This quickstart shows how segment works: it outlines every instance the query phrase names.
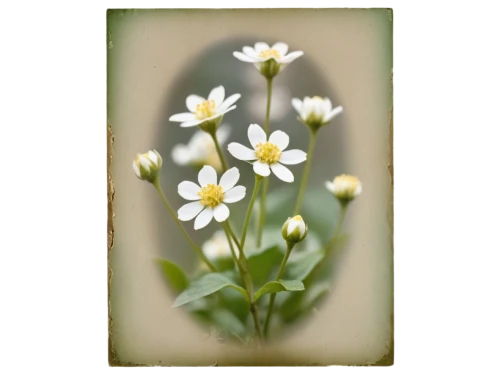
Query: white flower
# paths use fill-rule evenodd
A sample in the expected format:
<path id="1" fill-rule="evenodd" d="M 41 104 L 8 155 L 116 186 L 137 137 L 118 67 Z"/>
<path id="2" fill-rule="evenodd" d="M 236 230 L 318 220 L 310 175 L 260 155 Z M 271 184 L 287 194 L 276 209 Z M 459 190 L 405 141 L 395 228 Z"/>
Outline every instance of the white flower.
<path id="1" fill-rule="evenodd" d="M 362 185 L 360 181 L 357 177 L 343 174 L 342 175 L 335 177 L 333 181 L 326 181 L 325 185 L 328 190 L 333 193 L 334 196 L 342 202 L 346 203 L 354 199 L 361 194 L 362 190 Z"/>
<path id="2" fill-rule="evenodd" d="M 162 159 L 160 154 L 155 150 L 151 150 L 146 153 L 142 154 L 138 154 L 133 162 L 132 166 L 135 173 L 138 178 L 149 182 L 153 182 L 157 177 L 159 173 L 160 169 L 162 165 Z"/>
<path id="3" fill-rule="evenodd" d="M 259 175 L 265 177 L 270 175 L 270 169 L 280 179 L 286 182 L 294 182 L 294 177 L 291 171 L 281 164 L 291 165 L 298 164 L 305 161 L 307 156 L 306 153 L 300 150 L 293 150 L 283 151 L 289 145 L 289 136 L 282 131 L 276 131 L 271 134 L 268 141 L 266 141 L 266 134 L 262 128 L 256 124 L 251 124 L 248 129 L 248 137 L 254 150 L 235 142 L 228 144 L 228 151 L 236 158 L 240 160 L 251 161 L 256 160 L 253 164 L 254 172 Z"/>
<path id="4" fill-rule="evenodd" d="M 198 168 L 200 168 L 205 165 L 210 165 L 218 171 L 222 171 L 222 165 L 214 144 L 214 142 L 210 135 L 203 131 L 197 130 L 186 145 L 182 144 L 175 145 L 172 151 L 172 158 L 175 163 L 182 166 L 189 165 Z M 230 131 L 229 126 L 223 124 L 218 128 L 216 133 L 218 141 L 221 145 L 227 141 Z"/>
<path id="5" fill-rule="evenodd" d="M 228 218 L 230 213 L 228 207 L 223 203 L 233 203 L 239 201 L 244 198 L 246 191 L 244 186 L 235 186 L 240 176 L 238 169 L 234 167 L 226 171 L 221 177 L 218 185 L 216 169 L 210 166 L 204 166 L 200 171 L 198 175 L 198 181 L 200 185 L 189 181 L 183 181 L 178 186 L 178 192 L 180 196 L 187 200 L 196 201 L 184 205 L 178 211 L 178 218 L 182 221 L 189 221 L 196 217 L 194 227 L 195 231 L 208 225 L 214 217 L 219 222 L 223 222 Z"/>
<path id="6" fill-rule="evenodd" d="M 210 239 L 205 242 L 202 246 L 202 250 L 209 260 L 215 260 L 219 258 L 232 256 L 230 247 L 227 238 L 223 230 L 219 230 L 214 233 Z M 235 246 L 234 250 L 238 255 L 238 250 Z"/>
<path id="7" fill-rule="evenodd" d="M 211 120 L 218 120 L 219 124 L 224 114 L 236 108 L 236 105 L 232 105 L 242 96 L 239 94 L 234 94 L 224 100 L 225 96 L 225 90 L 223 86 L 218 86 L 211 91 L 207 99 L 197 95 L 189 95 L 186 100 L 186 105 L 190 112 L 181 113 L 173 115 L 169 119 L 170 121 L 177 122 L 181 122 L 181 127 L 187 127 L 196 126 L 205 123 L 211 123 Z M 218 123 L 216 125 L 213 129 L 215 130 Z"/>
<path id="8" fill-rule="evenodd" d="M 332 109 L 332 104 L 329 98 L 323 98 L 316 96 L 312 98 L 306 96 L 303 101 L 297 98 L 292 99 L 292 105 L 299 114 L 300 119 L 307 125 L 317 130 L 317 129 L 326 124 L 343 111 L 342 105 Z"/>
<path id="9" fill-rule="evenodd" d="M 296 215 L 295 217 L 289 218 L 284 224 L 282 228 L 282 236 L 286 241 L 294 243 L 301 242 L 305 238 L 307 234 L 308 228 L 303 219 L 300 215 Z"/>
<path id="10" fill-rule="evenodd" d="M 279 41 L 271 47 L 266 43 L 262 42 L 257 42 L 253 48 L 248 46 L 243 47 L 243 53 L 237 51 L 233 52 L 234 56 L 241 61 L 246 62 L 253 63 L 256 68 L 265 76 L 268 78 L 272 78 L 282 71 L 286 66 L 299 57 L 303 55 L 303 51 L 298 51 L 292 52 L 287 55 L 288 49 L 288 45 Z"/>

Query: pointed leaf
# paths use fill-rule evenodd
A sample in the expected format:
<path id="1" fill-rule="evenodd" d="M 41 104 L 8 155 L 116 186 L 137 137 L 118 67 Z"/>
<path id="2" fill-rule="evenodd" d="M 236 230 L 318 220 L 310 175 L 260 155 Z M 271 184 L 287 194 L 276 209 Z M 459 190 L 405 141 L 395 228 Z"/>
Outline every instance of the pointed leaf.
<path id="1" fill-rule="evenodd" d="M 305 279 L 311 272 L 315 267 L 324 257 L 325 252 L 322 249 L 314 251 L 309 251 L 300 253 L 292 259 L 290 259 L 286 266 L 285 274 L 287 278 L 301 281 Z"/>
<path id="2" fill-rule="evenodd" d="M 269 247 L 260 252 L 249 255 L 248 260 L 248 268 L 251 278 L 255 285 L 260 285 L 264 284 L 268 279 L 269 281 L 269 276 L 273 269 L 277 268 L 281 263 L 284 256 L 277 245 Z"/>
<path id="3" fill-rule="evenodd" d="M 279 280 L 277 281 L 272 281 L 267 283 L 258 290 L 255 294 L 254 299 L 255 301 L 259 298 L 264 294 L 269 293 L 276 293 L 284 291 L 300 291 L 304 290 L 304 286 L 302 282 L 298 280 Z"/>
<path id="4" fill-rule="evenodd" d="M 162 272 L 169 285 L 170 285 L 175 292 L 179 293 L 183 291 L 189 285 L 189 281 L 184 272 L 178 265 L 166 259 L 156 259 L 157 262 L 161 267 Z"/>
<path id="5" fill-rule="evenodd" d="M 178 307 L 187 303 L 206 296 L 214 293 L 224 288 L 229 287 L 233 288 L 243 294 L 247 299 L 247 292 L 241 287 L 235 284 L 225 275 L 218 273 L 210 273 L 193 282 L 184 292 L 180 294 L 174 302 L 173 307 Z"/>

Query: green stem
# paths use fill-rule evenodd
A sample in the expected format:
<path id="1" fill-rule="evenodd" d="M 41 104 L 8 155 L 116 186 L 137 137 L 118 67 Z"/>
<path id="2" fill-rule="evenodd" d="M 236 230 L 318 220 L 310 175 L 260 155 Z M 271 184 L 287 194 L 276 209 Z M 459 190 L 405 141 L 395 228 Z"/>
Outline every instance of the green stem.
<path id="1" fill-rule="evenodd" d="M 186 231 L 179 220 L 176 213 L 172 207 L 169 203 L 162 189 L 158 178 L 152 182 L 153 185 L 156 189 L 161 199 L 175 221 L 177 225 L 193 249 L 198 255 L 207 265 L 211 271 L 216 272 L 216 268 L 208 259 L 203 253 L 199 247 L 195 244 Z"/>
<path id="2" fill-rule="evenodd" d="M 257 307 L 255 302 L 253 299 L 253 287 L 250 275 L 248 271 L 248 265 L 247 260 L 244 254 L 243 249 L 236 241 L 240 254 L 239 259 L 236 255 L 234 249 L 232 245 L 231 236 L 232 229 L 230 227 L 229 223 L 226 221 L 223 225 L 230 247 L 232 254 L 240 273 L 241 278 L 247 292 L 249 301 L 249 308 L 252 315 L 253 320 L 254 324 L 254 330 L 256 335 L 259 340 L 261 339 L 261 331 L 260 324 Z"/>
<path id="3" fill-rule="evenodd" d="M 228 166 L 221 148 L 216 135 L 216 131 L 212 131 L 214 132 L 209 132 L 213 140 L 219 157 L 224 171 L 228 170 Z"/>
<path id="4" fill-rule="evenodd" d="M 309 145 L 307 155 L 307 159 L 302 176 L 300 187 L 294 213 L 295 211 L 294 215 L 298 215 L 301 209 L 302 203 L 307 186 L 309 176 L 311 168 L 314 149 L 315 147 L 317 135 L 317 130 L 311 130 L 309 141 Z"/>
<path id="5" fill-rule="evenodd" d="M 273 78 L 268 78 L 267 81 L 267 96 L 266 115 L 264 128 L 266 135 L 269 135 L 269 129 L 270 111 L 271 107 L 272 89 Z"/>
<path id="6" fill-rule="evenodd" d="M 241 247 L 241 245 L 238 238 L 235 233 L 231 226 L 230 222 L 226 220 L 228 232 L 229 233 L 231 237 L 234 241 L 238 248 L 239 250 Z"/>
<path id="7" fill-rule="evenodd" d="M 259 218 L 257 230 L 257 247 L 260 248 L 262 241 L 263 227 L 264 229 L 266 214 L 266 200 L 267 192 L 269 184 L 269 180 L 265 179 L 263 187 L 260 202 L 259 214 Z M 272 94 L 272 87 L 273 79 L 268 77 L 267 82 L 267 95 L 266 114 L 264 128 L 266 135 L 269 136 L 269 129 L 271 104 Z"/>
<path id="8" fill-rule="evenodd" d="M 252 194 L 246 214 L 244 222 L 240 244 L 242 255 L 245 243 L 247 231 L 250 220 L 250 219 L 255 201 L 260 185 L 262 181 L 263 177 L 257 174 L 255 174 L 255 181 L 254 188 Z"/>
<path id="9" fill-rule="evenodd" d="M 286 265 L 288 259 L 290 255 L 293 248 L 294 244 L 287 241 L 287 247 L 285 255 L 283 259 L 277 275 L 276 277 L 276 281 L 278 281 L 283 275 Z M 273 310 L 276 293 L 272 293 L 270 296 L 270 302 L 265 322 L 264 327 L 264 336 L 267 337 L 268 335 L 268 331 L 271 317 Z"/>
<path id="10" fill-rule="evenodd" d="M 337 223 L 335 228 L 334 233 L 329 241 L 325 245 L 323 249 L 325 254 L 323 258 L 315 267 L 304 281 L 304 284 L 308 283 L 314 279 L 317 274 L 328 261 L 332 249 L 339 234 L 343 224 L 347 211 L 348 203 L 341 203 L 341 209 Z"/>

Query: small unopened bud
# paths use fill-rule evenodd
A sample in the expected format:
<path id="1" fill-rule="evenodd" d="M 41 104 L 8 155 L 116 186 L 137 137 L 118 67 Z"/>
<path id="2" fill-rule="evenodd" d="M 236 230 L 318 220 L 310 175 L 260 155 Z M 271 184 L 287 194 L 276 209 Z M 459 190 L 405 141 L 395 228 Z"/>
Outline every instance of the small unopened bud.
<path id="1" fill-rule="evenodd" d="M 146 153 L 142 154 L 137 154 L 132 166 L 137 177 L 142 180 L 145 180 L 152 183 L 156 180 L 159 174 L 160 169 L 162 165 L 162 159 L 160 154 L 155 150 L 151 151 L 151 150 Z"/>
<path id="2" fill-rule="evenodd" d="M 333 182 L 329 181 L 325 183 L 327 189 L 332 192 L 335 197 L 342 203 L 347 203 L 351 201 L 361 194 L 362 190 L 362 185 L 360 181 L 357 177 L 343 174 L 334 178 Z"/>
<path id="3" fill-rule="evenodd" d="M 301 242 L 306 236 L 308 231 L 308 228 L 303 219 L 299 214 L 295 216 L 287 219 L 282 228 L 282 235 L 284 239 L 288 242 L 295 243 Z"/>

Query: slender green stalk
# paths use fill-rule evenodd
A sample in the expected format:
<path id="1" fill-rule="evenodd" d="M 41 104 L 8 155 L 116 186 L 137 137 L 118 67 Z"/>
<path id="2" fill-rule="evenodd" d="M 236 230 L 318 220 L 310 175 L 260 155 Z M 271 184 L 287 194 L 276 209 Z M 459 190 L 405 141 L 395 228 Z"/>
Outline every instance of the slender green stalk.
<path id="1" fill-rule="evenodd" d="M 239 259 L 236 255 L 234 249 L 232 245 L 231 236 L 231 229 L 229 224 L 226 220 L 223 225 L 230 247 L 232 254 L 240 273 L 241 278 L 246 290 L 248 295 L 250 312 L 251 312 L 254 324 L 254 330 L 256 335 L 259 340 L 261 339 L 261 330 L 257 307 L 255 302 L 253 299 L 253 287 L 250 275 L 248 271 L 248 267 L 247 260 L 244 254 L 243 249 L 236 241 L 240 254 Z"/>
<path id="2" fill-rule="evenodd" d="M 262 194 L 260 199 L 259 210 L 259 215 L 257 231 L 257 248 L 261 248 L 263 229 L 265 224 L 266 214 L 266 202 L 267 192 L 269 184 L 269 178 L 266 178 L 263 185 Z"/>
<path id="3" fill-rule="evenodd" d="M 261 247 L 263 230 L 265 224 L 266 212 L 266 200 L 267 192 L 269 184 L 269 179 L 265 179 L 263 187 L 260 202 L 259 214 L 259 218 L 257 230 L 257 247 Z M 264 128 L 266 135 L 269 136 L 269 129 L 271 104 L 272 94 L 272 87 L 273 79 L 268 77 L 267 82 L 267 97 L 266 114 Z"/>
<path id="4" fill-rule="evenodd" d="M 158 178 L 152 182 L 153 185 L 156 189 L 161 199 L 173 218 L 179 228 L 193 249 L 198 255 L 207 265 L 211 271 L 216 272 L 216 268 L 208 259 L 203 253 L 200 248 L 196 245 L 184 228 L 179 220 L 175 211 L 169 203 L 162 189 Z"/>
<path id="5" fill-rule="evenodd" d="M 234 249 L 233 242 L 232 242 L 228 223 L 227 221 L 222 223 L 223 228 L 226 235 L 233 259 L 239 271 L 242 278 L 243 280 L 242 270 L 238 257 Z"/>
<path id="6" fill-rule="evenodd" d="M 285 270 L 286 264 L 289 257 L 294 246 L 294 243 L 291 243 L 287 241 L 287 248 L 276 278 L 276 282 L 277 281 L 282 277 Z M 266 337 L 268 336 L 268 332 L 271 316 L 273 311 L 276 294 L 277 293 L 272 293 L 270 296 L 270 302 L 265 322 L 264 327 L 264 336 Z"/>
<path id="7" fill-rule="evenodd" d="M 241 246 L 239 240 L 231 226 L 230 222 L 226 220 L 228 232 L 231 237 L 235 243 L 237 245 L 238 249 L 242 247 Z"/>
<path id="8" fill-rule="evenodd" d="M 247 231 L 251 216 L 256 197 L 259 190 L 260 185 L 262 181 L 263 177 L 257 174 L 255 174 L 255 181 L 254 188 L 252 194 L 246 214 L 243 227 L 240 245 L 243 254 L 243 251 L 245 243 Z"/>
<path id="9" fill-rule="evenodd" d="M 213 132 L 209 132 L 213 140 L 219 157 L 224 171 L 228 170 L 228 166 L 221 148 L 217 138 L 216 133 L 214 130 Z"/>
<path id="10" fill-rule="evenodd" d="M 264 129 L 266 133 L 266 135 L 269 135 L 269 127 L 270 111 L 271 107 L 272 89 L 273 78 L 268 78 L 267 81 L 267 96 L 266 115 Z"/>
<path id="11" fill-rule="evenodd" d="M 347 211 L 348 203 L 341 203 L 341 209 L 337 223 L 333 234 L 331 238 L 325 245 L 323 249 L 325 253 L 323 258 L 315 267 L 304 281 L 304 284 L 308 283 L 314 279 L 316 275 L 321 269 L 328 261 L 331 252 L 337 238 L 340 233 Z"/>
<path id="12" fill-rule="evenodd" d="M 317 130 L 311 130 L 310 134 L 308 151 L 307 154 L 307 159 L 302 176 L 301 181 L 300 187 L 294 213 L 295 211 L 294 215 L 298 215 L 301 209 L 302 203 L 307 186 L 309 176 L 311 168 L 313 155 L 317 137 Z"/>

